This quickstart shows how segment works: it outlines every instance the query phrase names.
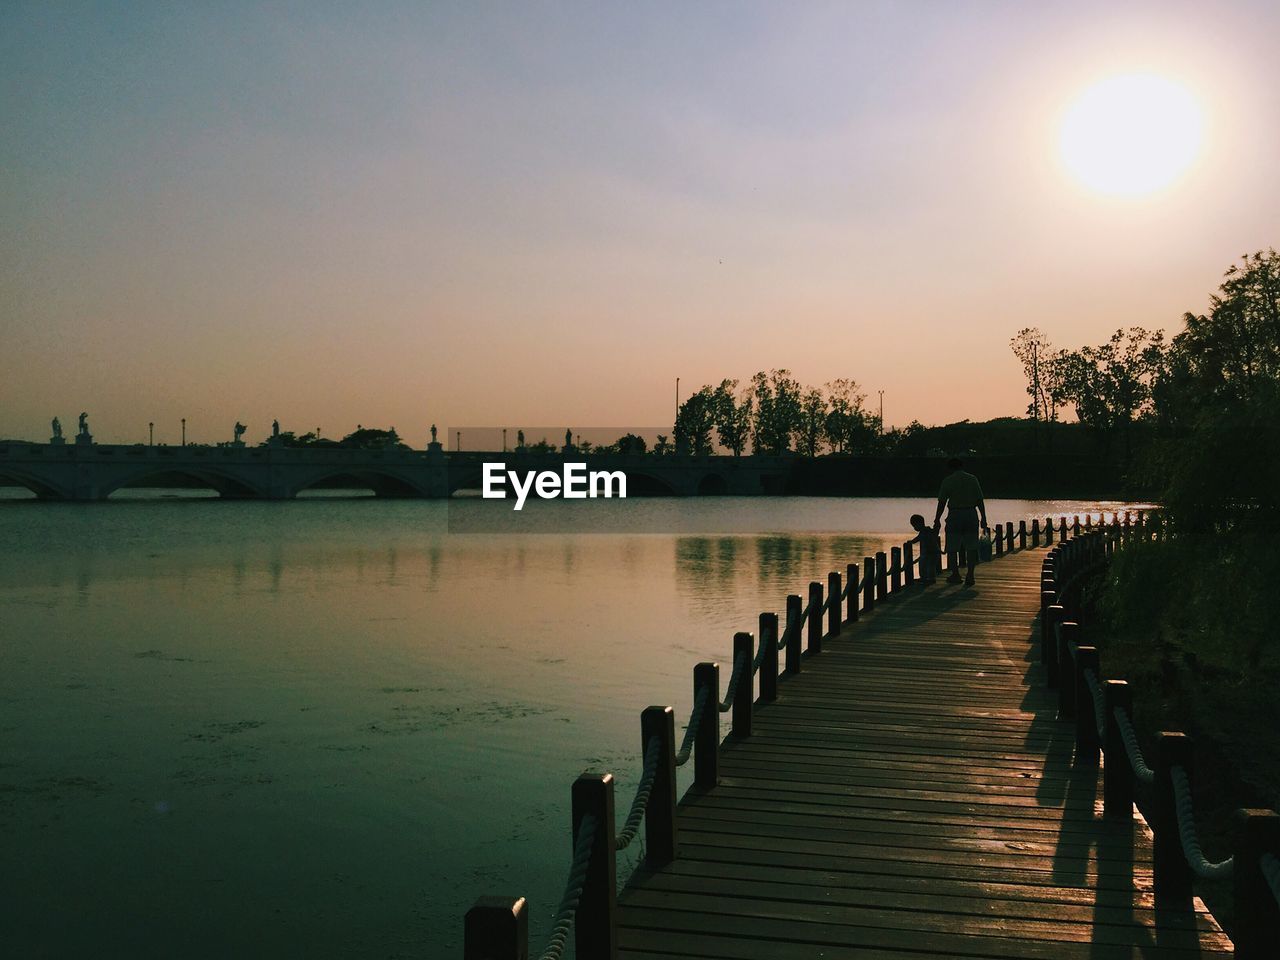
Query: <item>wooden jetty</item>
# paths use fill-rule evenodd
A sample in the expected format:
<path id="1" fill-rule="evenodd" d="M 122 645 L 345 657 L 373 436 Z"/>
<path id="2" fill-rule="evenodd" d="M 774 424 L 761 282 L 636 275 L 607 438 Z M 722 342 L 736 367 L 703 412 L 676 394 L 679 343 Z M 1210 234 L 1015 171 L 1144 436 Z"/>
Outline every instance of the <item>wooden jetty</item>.
<path id="1" fill-rule="evenodd" d="M 574 785 L 575 865 L 545 959 L 559 956 L 573 923 L 578 960 L 713 958 L 752 960 L 934 960 L 971 957 L 998 960 L 1187 960 L 1200 957 L 1280 958 L 1275 902 L 1264 871 L 1278 850 L 1275 813 L 1257 811 L 1236 865 L 1247 945 L 1233 945 L 1191 889 L 1193 853 L 1205 868 L 1229 875 L 1232 863 L 1208 864 L 1176 818 L 1154 834 L 1133 803 L 1135 782 L 1154 783 L 1158 818 L 1173 808 L 1175 781 L 1189 759 L 1172 739 L 1149 769 L 1136 744 L 1123 745 L 1128 703 L 1122 681 L 1098 681 L 1097 651 L 1079 641 L 1071 584 L 1109 556 L 1131 526 L 1069 536 L 1065 519 L 1052 555 L 1027 544 L 1028 529 L 997 528 L 998 561 L 980 566 L 977 586 L 914 587 L 911 549 L 848 567 L 848 586 L 812 584 L 807 610 L 792 596 L 781 637 L 774 614 L 762 614 L 759 638 L 739 633 L 728 696 L 720 701 L 716 664 L 699 664 L 691 730 L 678 751 L 671 708 L 649 708 L 642 718 L 646 774 L 621 836 L 595 826 L 614 823 L 611 776 L 583 775 Z M 467 914 L 467 960 L 521 960 L 528 955 L 524 899 L 485 897 Z M 633 838 L 644 815 L 645 861 L 619 893 L 612 885 L 615 851 Z M 674 772 L 694 752 L 696 783 L 677 804 Z M 715 721 L 715 706 L 732 713 L 733 730 L 722 743 Z"/>

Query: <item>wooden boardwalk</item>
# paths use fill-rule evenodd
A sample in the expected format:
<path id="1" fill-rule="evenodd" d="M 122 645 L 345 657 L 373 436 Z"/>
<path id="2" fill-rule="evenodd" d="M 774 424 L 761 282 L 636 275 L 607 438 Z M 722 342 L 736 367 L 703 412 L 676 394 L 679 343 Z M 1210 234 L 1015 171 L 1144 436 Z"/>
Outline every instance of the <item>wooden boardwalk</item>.
<path id="1" fill-rule="evenodd" d="M 1045 689 L 1035 645 L 1042 550 L 1024 550 L 982 566 L 977 588 L 941 586 L 907 591 L 878 606 L 780 685 L 777 703 L 756 708 L 751 738 L 724 743 L 719 787 L 685 797 L 680 806 L 679 858 L 659 871 L 639 873 L 618 897 L 620 956 L 634 960 L 687 958 L 915 960 L 970 957 L 1063 960 L 1230 956 L 1231 944 L 1197 899 L 1194 913 L 1156 909 L 1151 891 L 1151 839 L 1139 816 L 1129 825 L 1103 821 L 1097 768 L 1072 769 L 1073 727 L 1056 720 L 1056 695 Z"/>

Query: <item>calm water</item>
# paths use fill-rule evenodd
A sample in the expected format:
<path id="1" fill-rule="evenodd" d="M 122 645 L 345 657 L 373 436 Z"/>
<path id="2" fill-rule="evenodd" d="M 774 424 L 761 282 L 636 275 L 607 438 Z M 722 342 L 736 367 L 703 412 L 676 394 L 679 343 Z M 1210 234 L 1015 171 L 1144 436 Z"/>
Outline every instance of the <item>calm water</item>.
<path id="1" fill-rule="evenodd" d="M 227 503 L 138 492 L 133 500 L 84 505 L 0 501 L 0 871 L 0 938 L 20 955 L 406 957 L 460 955 L 462 914 L 480 893 L 517 893 L 530 897 L 534 949 L 539 949 L 561 891 L 569 855 L 569 784 L 585 768 L 615 772 L 620 816 L 629 805 L 639 765 L 639 713 L 648 704 L 672 704 L 682 725 L 690 705 L 692 666 L 701 659 L 728 661 L 733 631 L 753 629 L 760 609 L 780 610 L 787 593 L 907 536 L 907 516 L 932 510 L 929 500 L 746 499 L 613 501 L 631 529 L 682 529 L 682 534 L 450 535 L 445 511 L 506 509 L 504 504 L 324 498 L 284 503 Z M 991 519 L 1115 509 L 1113 503 L 990 501 Z M 579 504 L 534 504 L 554 526 Z"/>

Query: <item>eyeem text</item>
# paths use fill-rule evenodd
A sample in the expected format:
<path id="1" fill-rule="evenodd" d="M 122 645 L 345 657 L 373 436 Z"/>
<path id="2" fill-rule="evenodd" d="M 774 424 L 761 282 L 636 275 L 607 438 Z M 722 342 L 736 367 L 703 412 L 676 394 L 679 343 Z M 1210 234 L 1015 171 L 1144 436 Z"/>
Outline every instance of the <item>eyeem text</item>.
<path id="1" fill-rule="evenodd" d="M 586 463 L 564 463 L 560 473 L 549 470 L 524 472 L 523 477 L 516 471 L 507 471 L 505 463 L 485 462 L 483 466 L 482 497 L 488 499 L 503 499 L 507 497 L 506 486 L 508 481 L 516 497 L 515 510 L 521 510 L 530 492 L 535 492 L 541 498 L 553 498 L 580 499 L 602 497 L 626 498 L 626 474 L 621 471 L 587 471 Z"/>

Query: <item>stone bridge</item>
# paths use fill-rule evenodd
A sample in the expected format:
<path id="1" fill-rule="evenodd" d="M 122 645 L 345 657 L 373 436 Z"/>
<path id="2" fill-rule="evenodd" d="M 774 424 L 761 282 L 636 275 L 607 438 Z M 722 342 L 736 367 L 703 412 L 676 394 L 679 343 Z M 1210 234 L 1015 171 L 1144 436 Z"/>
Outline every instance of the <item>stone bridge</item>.
<path id="1" fill-rule="evenodd" d="M 589 470 L 623 471 L 628 477 L 628 496 L 762 495 L 783 493 L 791 470 L 790 457 L 677 456 L 508 452 L 448 452 L 441 450 L 308 448 L 188 445 L 184 446 L 115 445 L 91 443 L 44 444 L 8 441 L 0 444 L 0 484 L 23 486 L 48 500 L 97 501 L 130 486 L 196 485 L 211 488 L 226 498 L 289 499 L 316 486 L 369 489 L 381 497 L 445 498 L 464 490 L 479 490 L 484 462 L 501 462 L 514 471 L 559 470 L 565 462 L 584 462 Z"/>

